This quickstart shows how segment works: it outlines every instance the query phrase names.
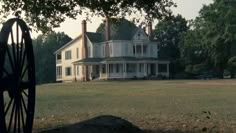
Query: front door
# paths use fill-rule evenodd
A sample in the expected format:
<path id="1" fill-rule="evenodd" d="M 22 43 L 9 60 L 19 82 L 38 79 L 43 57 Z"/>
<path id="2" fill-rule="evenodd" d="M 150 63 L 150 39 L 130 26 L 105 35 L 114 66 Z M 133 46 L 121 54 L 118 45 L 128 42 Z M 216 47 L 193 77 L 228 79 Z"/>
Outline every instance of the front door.
<path id="1" fill-rule="evenodd" d="M 150 64 L 150 75 L 153 75 L 151 76 L 156 75 L 156 65 L 154 64 Z"/>

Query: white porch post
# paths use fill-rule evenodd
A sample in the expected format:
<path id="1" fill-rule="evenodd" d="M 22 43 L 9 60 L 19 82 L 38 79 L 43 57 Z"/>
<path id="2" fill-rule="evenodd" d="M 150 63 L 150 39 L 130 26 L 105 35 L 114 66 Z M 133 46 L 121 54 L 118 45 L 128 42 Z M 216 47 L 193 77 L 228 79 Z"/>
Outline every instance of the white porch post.
<path id="1" fill-rule="evenodd" d="M 109 73 L 109 66 L 110 65 L 106 64 L 106 73 L 105 71 L 106 78 L 107 80 Z"/>
<path id="2" fill-rule="evenodd" d="M 123 63 L 123 78 L 125 78 L 126 74 L 126 63 Z"/>
<path id="3" fill-rule="evenodd" d="M 144 63 L 144 76 L 147 76 L 147 65 L 148 64 Z"/>
<path id="4" fill-rule="evenodd" d="M 72 65 L 74 66 L 74 75 L 75 79 L 74 79 L 76 82 L 76 72 L 77 68 L 76 70 L 76 65 Z"/>
<path id="5" fill-rule="evenodd" d="M 159 74 L 158 69 L 158 63 L 156 63 L 156 76 L 160 75 Z"/>
<path id="6" fill-rule="evenodd" d="M 169 64 L 171 63 L 168 63 L 167 66 L 167 77 L 171 76 L 169 74 Z"/>
<path id="7" fill-rule="evenodd" d="M 139 75 L 139 63 L 137 63 L 136 66 L 136 77 L 140 76 Z"/>
<path id="8" fill-rule="evenodd" d="M 100 63 L 99 68 L 99 78 L 103 77 L 102 76 L 102 65 Z"/>

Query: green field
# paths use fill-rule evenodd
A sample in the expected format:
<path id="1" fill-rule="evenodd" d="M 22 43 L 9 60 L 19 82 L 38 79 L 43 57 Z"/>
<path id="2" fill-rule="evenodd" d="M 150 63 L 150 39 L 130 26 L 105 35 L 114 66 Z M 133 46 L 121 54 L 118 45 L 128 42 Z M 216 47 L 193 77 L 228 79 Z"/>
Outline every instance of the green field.
<path id="1" fill-rule="evenodd" d="M 119 116 L 128 120 L 143 129 L 148 130 L 153 133 L 158 131 L 163 132 L 174 132 L 178 131 L 182 133 L 191 131 L 198 132 L 205 130 L 208 132 L 236 132 L 236 80 L 177 80 L 171 81 L 116 81 L 104 82 L 106 81 L 88 82 L 66 83 L 50 84 L 37 86 L 37 93 L 36 110 L 34 127 L 34 131 L 36 132 L 69 125 L 99 115 L 112 115 Z"/>

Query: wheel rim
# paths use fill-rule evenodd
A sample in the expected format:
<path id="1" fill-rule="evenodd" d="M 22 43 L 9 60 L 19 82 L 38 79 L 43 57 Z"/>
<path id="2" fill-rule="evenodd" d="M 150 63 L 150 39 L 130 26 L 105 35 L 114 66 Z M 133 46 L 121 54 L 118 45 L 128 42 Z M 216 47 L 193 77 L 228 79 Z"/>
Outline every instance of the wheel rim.
<path id="1" fill-rule="evenodd" d="M 1 81 L 0 92 L 0 111 L 1 131 L 8 132 L 17 132 L 21 133 L 22 132 L 27 133 L 32 132 L 32 128 L 34 115 L 35 97 L 35 77 L 34 58 L 32 45 L 32 41 L 30 37 L 29 31 L 25 23 L 21 19 L 15 18 L 16 19 L 11 19 L 6 22 L 2 28 L 0 36 L 1 42 L 0 44 L 2 48 L 1 52 L 2 52 L 3 57 L 0 58 L 1 60 L 0 64 L 1 69 L 0 76 Z"/>

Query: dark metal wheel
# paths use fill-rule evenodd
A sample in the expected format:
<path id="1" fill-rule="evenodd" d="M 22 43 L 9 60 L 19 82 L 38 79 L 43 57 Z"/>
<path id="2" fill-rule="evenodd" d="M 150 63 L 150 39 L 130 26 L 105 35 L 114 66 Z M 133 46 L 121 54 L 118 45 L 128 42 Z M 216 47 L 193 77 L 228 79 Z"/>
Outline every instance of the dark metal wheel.
<path id="1" fill-rule="evenodd" d="M 9 20 L 4 24 L 2 29 L 0 33 L 0 133 L 7 133 L 11 132 L 16 133 L 31 133 L 33 124 L 35 105 L 35 72 L 34 55 L 32 46 L 32 42 L 28 28 L 24 21 L 18 18 L 14 18 Z"/>

